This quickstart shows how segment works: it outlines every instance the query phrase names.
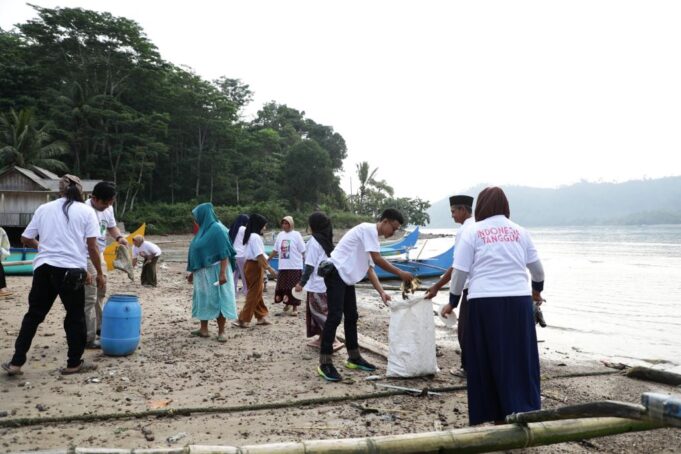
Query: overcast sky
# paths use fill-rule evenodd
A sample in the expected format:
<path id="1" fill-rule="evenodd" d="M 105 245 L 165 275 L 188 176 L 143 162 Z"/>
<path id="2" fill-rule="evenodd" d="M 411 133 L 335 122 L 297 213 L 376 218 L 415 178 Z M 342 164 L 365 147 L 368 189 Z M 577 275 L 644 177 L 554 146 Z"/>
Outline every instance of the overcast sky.
<path id="1" fill-rule="evenodd" d="M 190 67 L 208 80 L 223 76 L 242 79 L 256 93 L 249 114 L 271 99 L 303 111 L 314 121 L 331 126 L 345 138 L 349 149 L 342 184 L 348 192 L 357 162 L 367 160 L 401 197 L 419 197 L 434 201 L 479 183 L 556 187 L 580 181 L 615 181 L 681 175 L 681 1 L 407 1 L 262 1 L 254 0 L 232 1 L 31 0 L 39 6 L 83 7 L 137 20 L 166 60 Z M 0 26 L 5 30 L 36 15 L 23 1 L 0 0 Z M 351 190 L 358 189 L 355 176 Z"/>

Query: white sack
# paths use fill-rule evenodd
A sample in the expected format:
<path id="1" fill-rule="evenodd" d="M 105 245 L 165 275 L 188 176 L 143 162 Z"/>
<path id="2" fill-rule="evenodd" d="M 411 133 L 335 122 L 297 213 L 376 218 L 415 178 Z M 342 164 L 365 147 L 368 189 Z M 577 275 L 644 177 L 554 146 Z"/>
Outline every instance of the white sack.
<path id="1" fill-rule="evenodd" d="M 389 348 L 387 372 L 386 377 L 415 377 L 434 374 L 439 371 L 436 358 L 435 332 L 432 301 L 421 297 L 413 297 L 406 300 L 391 301 L 391 315 L 389 329 Z"/>

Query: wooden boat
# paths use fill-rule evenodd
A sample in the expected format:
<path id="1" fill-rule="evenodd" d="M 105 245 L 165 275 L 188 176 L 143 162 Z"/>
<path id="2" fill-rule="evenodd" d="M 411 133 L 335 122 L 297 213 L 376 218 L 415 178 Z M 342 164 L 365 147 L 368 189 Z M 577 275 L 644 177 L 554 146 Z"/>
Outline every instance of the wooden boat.
<path id="1" fill-rule="evenodd" d="M 33 259 L 37 253 L 37 249 L 25 248 L 10 248 L 10 256 L 5 259 L 2 263 L 6 275 L 32 275 L 33 271 L 33 267 L 32 263 Z"/>
<path id="2" fill-rule="evenodd" d="M 416 277 L 422 278 L 427 277 L 436 277 L 442 275 L 452 266 L 454 248 L 453 244 L 450 248 L 440 254 L 433 257 L 422 259 L 410 259 L 408 253 L 398 258 L 388 259 L 390 263 L 397 267 L 398 269 L 412 273 Z M 384 270 L 377 265 L 375 269 L 378 279 L 398 279 L 398 276 Z"/>

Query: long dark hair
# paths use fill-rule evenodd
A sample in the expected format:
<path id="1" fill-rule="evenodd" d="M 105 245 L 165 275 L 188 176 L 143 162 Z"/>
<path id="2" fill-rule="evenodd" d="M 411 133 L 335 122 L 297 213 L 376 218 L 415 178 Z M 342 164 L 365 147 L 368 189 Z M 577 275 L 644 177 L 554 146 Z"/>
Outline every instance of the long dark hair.
<path id="1" fill-rule="evenodd" d="M 312 235 L 321 246 L 329 257 L 334 248 L 333 241 L 333 234 L 332 225 L 329 217 L 322 212 L 314 212 L 309 216 L 308 223 L 312 232 Z"/>
<path id="2" fill-rule="evenodd" d="M 510 209 L 508 200 L 503 190 L 498 187 L 487 187 L 481 191 L 477 198 L 477 201 L 475 211 L 475 221 L 480 221 L 496 215 L 503 215 L 507 218 L 510 218 Z"/>
<path id="3" fill-rule="evenodd" d="M 62 208 L 63 212 L 67 219 L 67 223 L 69 220 L 68 211 L 71 205 L 75 202 L 83 202 L 83 195 L 76 182 L 71 181 L 68 186 L 63 193 L 63 196 L 68 200 L 64 204 Z"/>
<path id="4" fill-rule="evenodd" d="M 261 215 L 257 214 L 252 214 L 249 218 L 244 234 L 243 244 L 246 245 L 250 237 L 251 233 L 259 234 L 263 228 L 267 223 L 267 218 Z"/>

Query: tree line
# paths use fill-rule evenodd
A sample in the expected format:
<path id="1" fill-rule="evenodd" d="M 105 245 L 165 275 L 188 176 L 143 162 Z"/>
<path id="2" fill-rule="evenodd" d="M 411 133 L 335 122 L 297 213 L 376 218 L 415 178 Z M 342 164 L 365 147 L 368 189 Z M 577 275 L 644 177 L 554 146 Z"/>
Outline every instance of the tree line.
<path id="1" fill-rule="evenodd" d="M 254 98 L 248 83 L 225 76 L 208 81 L 189 69 L 164 60 L 138 24 L 130 19 L 78 8 L 46 8 L 34 6 L 38 16 L 7 31 L 0 29 L 0 165 L 38 166 L 60 173 L 69 172 L 85 178 L 113 180 L 120 190 L 116 208 L 119 218 L 151 204 L 173 204 L 209 201 L 219 206 L 246 207 L 267 205 L 301 213 L 318 208 L 348 212 L 365 217 L 373 216 L 386 205 L 398 206 L 408 213 L 412 224 L 426 223 L 428 203 L 419 199 L 397 198 L 386 187 L 370 189 L 375 179 L 365 177 L 363 195 L 348 195 L 341 189 L 339 175 L 348 152 L 345 140 L 333 127 L 317 123 L 300 110 L 273 101 L 263 105 L 251 121 L 243 120 L 244 109 Z"/>

